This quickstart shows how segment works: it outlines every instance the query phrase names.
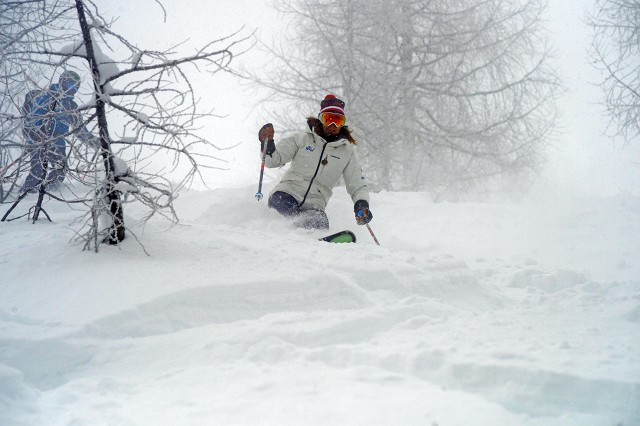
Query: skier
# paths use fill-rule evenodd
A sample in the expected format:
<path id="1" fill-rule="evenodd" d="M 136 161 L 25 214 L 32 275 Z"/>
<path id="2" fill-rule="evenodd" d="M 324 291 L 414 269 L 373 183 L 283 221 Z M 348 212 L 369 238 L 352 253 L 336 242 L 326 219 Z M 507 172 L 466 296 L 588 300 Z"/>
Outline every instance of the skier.
<path id="1" fill-rule="evenodd" d="M 82 141 L 89 144 L 97 150 L 100 146 L 99 140 L 85 128 L 81 114 L 77 111 L 78 106 L 74 100 L 74 96 L 80 85 L 80 76 L 72 71 L 66 71 L 61 74 L 58 84 L 52 84 L 48 90 L 35 90 L 28 93 L 22 111 L 24 117 L 23 132 L 27 149 L 31 156 L 31 170 L 22 187 L 22 192 L 36 192 L 38 186 L 42 183 L 49 189 L 58 185 L 64 180 L 66 168 L 66 136 L 74 134 Z"/>
<path id="2" fill-rule="evenodd" d="M 299 227 L 311 229 L 329 229 L 329 223 L 325 210 L 334 188 L 342 175 L 349 194 L 354 202 L 354 210 L 357 223 L 361 225 L 369 223 L 373 217 L 369 207 L 369 194 L 367 183 L 355 154 L 356 142 L 346 125 L 345 103 L 330 93 L 321 102 L 321 108 L 318 117 L 307 117 L 308 130 L 282 139 L 276 146 L 273 139 L 275 131 L 271 123 L 265 124 L 260 130 L 258 135 L 264 152 L 266 140 L 266 151 L 265 166 L 269 168 L 280 167 L 291 161 L 290 167 L 270 195 L 268 206 L 285 216 L 295 218 L 294 224 Z"/>

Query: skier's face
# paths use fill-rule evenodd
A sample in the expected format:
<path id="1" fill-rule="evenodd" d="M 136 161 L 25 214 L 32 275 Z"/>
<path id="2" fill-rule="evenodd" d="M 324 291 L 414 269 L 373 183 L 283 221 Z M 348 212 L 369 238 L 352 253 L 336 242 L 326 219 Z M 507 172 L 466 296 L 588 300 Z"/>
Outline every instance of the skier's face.
<path id="1" fill-rule="evenodd" d="M 61 82 L 61 85 L 64 92 L 68 95 L 73 96 L 77 91 L 79 87 L 79 83 L 74 81 L 66 80 Z"/>
<path id="2" fill-rule="evenodd" d="M 320 114 L 319 115 L 319 119 L 323 126 L 323 130 L 325 134 L 334 136 L 339 134 L 341 127 L 345 125 L 346 118 L 343 114 L 332 112 L 325 112 Z"/>
<path id="3" fill-rule="evenodd" d="M 328 125 L 323 124 L 323 130 L 325 133 L 326 134 L 334 136 L 339 134 L 340 130 L 340 128 L 332 124 Z"/>

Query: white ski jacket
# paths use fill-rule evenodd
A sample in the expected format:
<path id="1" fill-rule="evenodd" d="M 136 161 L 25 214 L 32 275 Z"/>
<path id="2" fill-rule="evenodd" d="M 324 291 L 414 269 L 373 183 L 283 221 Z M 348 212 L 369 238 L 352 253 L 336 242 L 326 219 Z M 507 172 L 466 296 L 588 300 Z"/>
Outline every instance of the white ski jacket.
<path id="1" fill-rule="evenodd" d="M 345 137 L 333 142 L 327 142 L 312 130 L 308 130 L 283 139 L 276 145 L 276 149 L 271 156 L 267 155 L 265 162 L 266 167 L 271 168 L 281 167 L 291 161 L 290 167 L 281 180 L 271 193 L 282 191 L 291 195 L 300 203 L 305 200 L 300 209 L 317 209 L 324 210 L 332 194 L 332 190 L 338 183 L 341 176 L 344 178 L 345 186 L 353 201 L 362 200 L 369 201 L 369 194 L 367 183 L 355 154 L 355 145 L 349 142 Z"/>

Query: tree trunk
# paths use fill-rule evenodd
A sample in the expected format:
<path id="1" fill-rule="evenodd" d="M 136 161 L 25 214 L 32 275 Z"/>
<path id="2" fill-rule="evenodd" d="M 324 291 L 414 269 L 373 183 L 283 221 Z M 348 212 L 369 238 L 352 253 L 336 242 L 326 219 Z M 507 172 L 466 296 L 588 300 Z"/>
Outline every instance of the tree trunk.
<path id="1" fill-rule="evenodd" d="M 106 176 L 105 184 L 106 198 L 112 220 L 108 235 L 105 241 L 111 244 L 117 244 L 125 238 L 125 229 L 123 217 L 123 210 L 120 192 L 115 189 L 115 170 L 112 151 L 111 150 L 106 114 L 105 104 L 100 95 L 103 93 L 103 87 L 100 83 L 101 79 L 99 66 L 96 58 L 89 27 L 84 10 L 84 4 L 82 0 L 76 0 L 76 7 L 79 21 L 82 32 L 87 58 L 90 64 L 93 76 L 96 102 L 96 112 L 100 136 L 101 150 Z"/>

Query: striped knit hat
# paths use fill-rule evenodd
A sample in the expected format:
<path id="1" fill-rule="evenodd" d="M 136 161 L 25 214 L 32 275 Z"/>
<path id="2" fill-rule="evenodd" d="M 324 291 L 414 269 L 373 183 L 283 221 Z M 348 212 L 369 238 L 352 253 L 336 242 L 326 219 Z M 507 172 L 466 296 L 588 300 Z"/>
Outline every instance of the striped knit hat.
<path id="1" fill-rule="evenodd" d="M 345 103 L 332 94 L 328 94 L 321 102 L 321 109 L 320 114 L 327 112 L 336 113 L 340 114 L 345 115 L 344 107 Z"/>

